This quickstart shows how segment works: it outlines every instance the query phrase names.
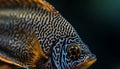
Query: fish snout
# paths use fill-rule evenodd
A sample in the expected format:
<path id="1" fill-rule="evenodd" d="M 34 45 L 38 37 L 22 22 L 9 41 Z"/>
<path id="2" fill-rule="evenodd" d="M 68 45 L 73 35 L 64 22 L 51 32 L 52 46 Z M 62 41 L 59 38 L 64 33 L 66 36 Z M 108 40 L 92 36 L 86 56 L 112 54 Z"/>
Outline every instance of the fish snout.
<path id="1" fill-rule="evenodd" d="M 97 59 L 95 55 L 94 54 L 90 54 L 90 56 L 86 57 L 86 59 L 83 63 L 79 63 L 77 67 L 74 68 L 76 69 L 85 69 L 89 68 L 92 64 L 96 62 Z"/>

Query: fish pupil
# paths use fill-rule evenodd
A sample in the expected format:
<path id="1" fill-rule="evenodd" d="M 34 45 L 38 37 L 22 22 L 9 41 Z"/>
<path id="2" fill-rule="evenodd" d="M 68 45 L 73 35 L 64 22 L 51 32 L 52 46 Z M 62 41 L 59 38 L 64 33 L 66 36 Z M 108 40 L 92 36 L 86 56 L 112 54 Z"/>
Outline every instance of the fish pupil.
<path id="1" fill-rule="evenodd" d="M 71 54 L 72 55 L 76 55 L 77 53 L 75 49 L 76 48 L 72 48 L 71 50 L 70 48 Z"/>
<path id="2" fill-rule="evenodd" d="M 69 46 L 68 53 L 69 58 L 71 58 L 73 60 L 77 60 L 80 56 L 80 48 L 76 46 L 71 46 L 70 48 Z"/>

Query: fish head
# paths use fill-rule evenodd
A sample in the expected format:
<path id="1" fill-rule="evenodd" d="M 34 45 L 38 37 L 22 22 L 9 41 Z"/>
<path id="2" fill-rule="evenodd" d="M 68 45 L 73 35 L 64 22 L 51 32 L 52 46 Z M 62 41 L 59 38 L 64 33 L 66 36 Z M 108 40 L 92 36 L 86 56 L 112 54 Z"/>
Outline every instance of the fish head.
<path id="1" fill-rule="evenodd" d="M 96 56 L 92 53 L 90 51 L 87 45 L 83 44 L 70 44 L 66 46 L 64 47 L 66 47 L 63 52 L 64 55 L 62 56 L 66 56 L 62 58 L 63 60 L 63 65 L 66 65 L 66 68 L 73 69 L 86 69 L 92 65 L 96 60 Z"/>
<path id="2" fill-rule="evenodd" d="M 60 40 L 62 45 L 59 47 L 61 48 L 56 47 L 54 52 L 52 56 L 53 57 L 52 60 L 54 61 L 54 65 L 55 65 L 57 69 L 86 69 L 92 65 L 96 60 L 96 56 L 90 51 L 87 45 L 83 43 L 81 39 L 79 37 L 76 39 L 72 38 L 73 40 L 74 41 L 70 40 L 68 39 L 70 38 L 67 38 L 62 41 L 63 40 Z M 57 46 L 61 44 L 59 43 L 58 44 Z M 54 51 L 54 48 L 53 49 Z"/>

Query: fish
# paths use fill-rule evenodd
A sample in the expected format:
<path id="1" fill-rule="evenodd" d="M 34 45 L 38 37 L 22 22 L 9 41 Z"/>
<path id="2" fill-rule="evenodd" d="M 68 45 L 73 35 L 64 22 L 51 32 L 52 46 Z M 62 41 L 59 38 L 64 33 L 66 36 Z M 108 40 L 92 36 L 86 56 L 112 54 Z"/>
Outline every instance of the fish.
<path id="1" fill-rule="evenodd" d="M 87 45 L 87 44 L 84 43 L 81 38 L 78 34 L 74 27 L 62 16 L 50 3 L 44 0 L 0 0 L 0 61 L 16 66 L 16 68 L 36 69 L 86 69 L 91 66 L 95 62 L 97 58 L 96 57 L 90 50 Z"/>

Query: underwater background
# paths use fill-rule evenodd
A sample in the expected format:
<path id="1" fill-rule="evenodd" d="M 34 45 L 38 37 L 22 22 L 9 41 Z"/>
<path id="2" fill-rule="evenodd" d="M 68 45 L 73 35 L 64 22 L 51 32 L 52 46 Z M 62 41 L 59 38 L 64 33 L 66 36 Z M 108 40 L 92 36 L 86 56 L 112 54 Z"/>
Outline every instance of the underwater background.
<path id="1" fill-rule="evenodd" d="M 78 33 L 81 37 L 84 42 L 89 45 L 90 50 L 95 54 L 96 54 L 97 58 L 97 62 L 92 65 L 89 69 L 120 69 L 120 35 L 120 0 L 46 0 L 49 1 L 63 16 L 64 17 L 72 24 L 77 31 Z"/>

